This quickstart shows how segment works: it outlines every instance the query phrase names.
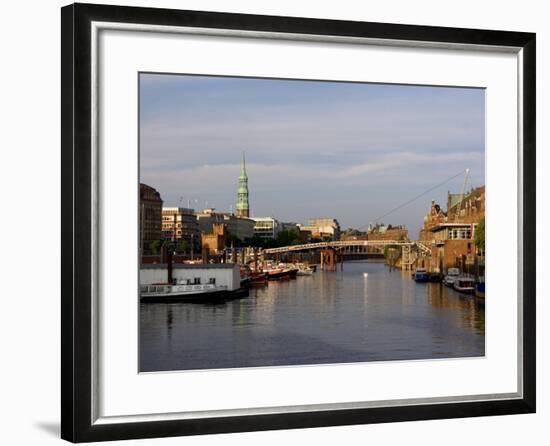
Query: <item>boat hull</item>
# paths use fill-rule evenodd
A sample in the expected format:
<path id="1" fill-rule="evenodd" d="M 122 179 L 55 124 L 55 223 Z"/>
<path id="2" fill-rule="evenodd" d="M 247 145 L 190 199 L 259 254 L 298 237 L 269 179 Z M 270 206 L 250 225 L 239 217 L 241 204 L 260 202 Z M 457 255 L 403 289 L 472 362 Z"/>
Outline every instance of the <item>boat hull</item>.
<path id="1" fill-rule="evenodd" d="M 454 286 L 453 288 L 458 292 L 462 294 L 474 294 L 474 290 L 475 291 L 473 287 L 466 287 Z"/>
<path id="2" fill-rule="evenodd" d="M 291 270 L 269 272 L 268 271 L 267 276 L 268 280 L 274 280 L 289 279 L 296 278 L 298 271 L 297 269 L 293 269 Z"/>
<path id="3" fill-rule="evenodd" d="M 429 280 L 429 276 L 427 272 L 423 271 L 421 272 L 415 272 L 413 276 L 415 282 L 428 282 Z"/>
<path id="4" fill-rule="evenodd" d="M 481 282 L 476 284 L 475 295 L 477 299 L 484 300 L 485 298 L 485 283 L 483 282 Z"/>
<path id="5" fill-rule="evenodd" d="M 163 303 L 178 302 L 201 303 L 221 302 L 246 297 L 248 296 L 248 287 L 242 287 L 235 290 L 220 290 L 192 293 L 180 293 L 176 292 L 172 293 L 160 293 L 156 295 L 152 294 L 140 295 L 140 301 L 144 303 Z"/>
<path id="6" fill-rule="evenodd" d="M 313 275 L 313 271 L 311 270 L 300 270 L 297 272 L 297 276 L 311 276 Z"/>

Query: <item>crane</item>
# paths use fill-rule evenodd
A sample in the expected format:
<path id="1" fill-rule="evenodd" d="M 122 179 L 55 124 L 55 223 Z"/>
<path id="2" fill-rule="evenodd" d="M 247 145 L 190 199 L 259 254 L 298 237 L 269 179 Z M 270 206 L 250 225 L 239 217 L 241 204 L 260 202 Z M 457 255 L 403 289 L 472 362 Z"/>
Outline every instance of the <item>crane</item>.
<path id="1" fill-rule="evenodd" d="M 468 167 L 465 171 L 465 173 L 463 185 L 459 200 L 456 205 L 456 211 L 454 219 L 456 221 L 459 219 L 460 215 L 460 211 L 462 206 L 462 202 L 464 199 L 466 188 L 467 183 L 470 175 L 470 170 Z"/>

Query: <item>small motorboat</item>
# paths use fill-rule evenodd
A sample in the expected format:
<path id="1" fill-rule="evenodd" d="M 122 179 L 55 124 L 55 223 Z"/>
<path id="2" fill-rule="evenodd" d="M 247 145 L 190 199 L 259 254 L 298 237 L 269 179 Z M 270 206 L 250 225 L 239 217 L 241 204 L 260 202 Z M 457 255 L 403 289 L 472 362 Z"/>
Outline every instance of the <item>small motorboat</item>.
<path id="1" fill-rule="evenodd" d="M 428 282 L 429 278 L 428 271 L 424 268 L 417 268 L 414 274 L 414 280 L 417 282 Z"/>
<path id="2" fill-rule="evenodd" d="M 457 268 L 448 268 L 447 273 L 443 279 L 443 283 L 447 286 L 452 287 L 454 282 L 460 275 L 460 270 Z"/>
<path id="3" fill-rule="evenodd" d="M 475 290 L 475 281 L 472 277 L 460 276 L 455 279 L 453 284 L 453 288 L 460 293 L 467 294 L 474 294 Z"/>
<path id="4" fill-rule="evenodd" d="M 313 274 L 313 270 L 307 269 L 298 269 L 297 274 L 297 276 L 312 276 Z"/>
<path id="5" fill-rule="evenodd" d="M 303 263 L 299 263 L 295 265 L 298 269 L 297 274 L 297 276 L 309 276 L 313 275 L 314 271 L 315 270 L 311 267 Z"/>

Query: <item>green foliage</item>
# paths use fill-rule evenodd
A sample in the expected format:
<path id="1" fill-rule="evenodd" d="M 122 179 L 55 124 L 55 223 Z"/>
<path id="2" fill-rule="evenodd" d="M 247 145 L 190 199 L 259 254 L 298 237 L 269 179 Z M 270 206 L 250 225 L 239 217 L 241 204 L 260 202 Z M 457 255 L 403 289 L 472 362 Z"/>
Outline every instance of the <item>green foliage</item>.
<path id="1" fill-rule="evenodd" d="M 154 255 L 159 255 L 162 249 L 162 248 L 167 242 L 166 240 L 156 240 L 151 243 L 151 250 Z"/>
<path id="2" fill-rule="evenodd" d="M 292 245 L 295 240 L 299 241 L 299 234 L 297 230 L 291 229 L 290 230 L 286 230 L 279 232 L 277 239 L 277 244 L 280 246 L 285 246 Z"/>
<path id="3" fill-rule="evenodd" d="M 280 231 L 276 239 L 262 238 L 257 236 L 250 238 L 246 240 L 243 246 L 251 246 L 266 249 L 278 247 L 294 245 L 301 244 L 302 242 L 300 239 L 298 230 L 291 229 L 291 230 Z M 239 244 L 234 246 L 240 246 Z"/>
<path id="4" fill-rule="evenodd" d="M 245 246 L 245 245 L 241 239 L 229 233 L 227 237 L 226 238 L 226 246 L 229 247 L 233 246 L 234 247 L 241 247 Z"/>
<path id="5" fill-rule="evenodd" d="M 484 218 L 482 219 L 481 219 L 475 231 L 474 241 L 476 246 L 479 250 L 484 251 L 485 249 L 485 218 Z"/>
<path id="6" fill-rule="evenodd" d="M 246 241 L 245 241 L 247 246 L 257 247 L 261 248 L 265 248 L 265 241 L 261 237 L 255 236 L 254 237 L 246 239 Z"/>
<path id="7" fill-rule="evenodd" d="M 183 240 L 183 239 L 177 243 L 175 251 L 180 254 L 184 254 L 190 252 L 191 245 L 190 244 L 187 240 Z"/>

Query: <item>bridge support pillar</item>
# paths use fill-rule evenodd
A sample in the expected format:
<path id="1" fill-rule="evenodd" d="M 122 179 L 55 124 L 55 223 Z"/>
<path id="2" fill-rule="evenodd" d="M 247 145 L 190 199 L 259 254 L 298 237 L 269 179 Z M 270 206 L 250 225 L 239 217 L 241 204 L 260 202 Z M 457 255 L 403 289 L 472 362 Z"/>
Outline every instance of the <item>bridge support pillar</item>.
<path id="1" fill-rule="evenodd" d="M 321 270 L 336 271 L 338 260 L 336 249 L 328 248 L 321 250 L 320 254 L 321 258 Z"/>

